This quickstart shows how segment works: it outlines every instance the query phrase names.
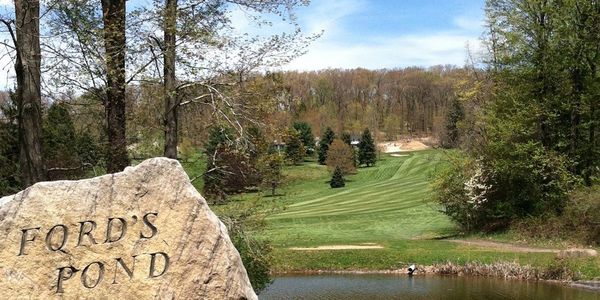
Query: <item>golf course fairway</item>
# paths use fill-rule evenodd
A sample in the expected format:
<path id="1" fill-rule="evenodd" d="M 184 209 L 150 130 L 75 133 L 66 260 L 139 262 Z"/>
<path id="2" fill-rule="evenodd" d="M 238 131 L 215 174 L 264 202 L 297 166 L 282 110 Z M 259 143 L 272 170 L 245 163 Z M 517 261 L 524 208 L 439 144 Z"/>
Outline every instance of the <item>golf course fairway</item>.
<path id="1" fill-rule="evenodd" d="M 469 263 L 490 264 L 515 263 L 521 265 L 529 265 L 543 269 L 557 264 L 555 252 L 531 251 L 508 247 L 502 248 L 466 243 L 458 243 L 449 239 L 463 239 L 458 228 L 440 211 L 440 207 L 431 201 L 433 192 L 429 182 L 436 169 L 443 166 L 446 155 L 442 150 L 426 150 L 396 154 L 382 154 L 375 166 L 359 168 L 357 174 L 346 176 L 345 188 L 332 189 L 328 183 L 331 175 L 326 166 L 319 165 L 315 162 L 306 162 L 299 166 L 289 166 L 285 168 L 286 185 L 277 192 L 280 196 L 268 197 L 285 208 L 269 216 L 263 237 L 269 240 L 274 248 L 272 269 L 275 273 L 326 271 L 370 271 L 393 270 L 404 268 L 409 264 L 429 265 L 450 263 L 461 265 Z M 568 267 L 576 272 L 583 278 L 594 278 L 600 274 L 600 260 L 596 258 L 568 260 Z M 495 236 L 483 237 L 494 240 Z"/>

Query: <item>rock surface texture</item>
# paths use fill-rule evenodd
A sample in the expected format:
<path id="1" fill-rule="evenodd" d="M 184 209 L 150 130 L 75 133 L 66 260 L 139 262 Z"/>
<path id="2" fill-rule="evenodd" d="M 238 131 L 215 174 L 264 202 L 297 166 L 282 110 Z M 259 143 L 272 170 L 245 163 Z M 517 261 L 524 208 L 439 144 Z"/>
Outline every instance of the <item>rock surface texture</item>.
<path id="1" fill-rule="evenodd" d="M 189 178 L 177 161 L 156 157 L 119 173 L 86 180 L 47 182 L 39 183 L 17 194 L 0 199 L 0 298 L 7 299 L 257 299 L 239 255 L 231 242 L 225 227 L 210 209 L 202 197 L 191 184 Z"/>

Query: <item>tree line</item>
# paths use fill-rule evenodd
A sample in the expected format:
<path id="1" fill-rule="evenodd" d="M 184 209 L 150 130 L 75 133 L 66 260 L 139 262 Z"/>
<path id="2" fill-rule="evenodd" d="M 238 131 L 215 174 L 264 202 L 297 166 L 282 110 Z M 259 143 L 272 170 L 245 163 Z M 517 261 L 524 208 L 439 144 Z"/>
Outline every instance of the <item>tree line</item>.
<path id="1" fill-rule="evenodd" d="M 433 136 L 437 138 L 446 138 L 446 121 L 450 106 L 456 98 L 456 88 L 471 76 L 467 69 L 450 66 L 438 66 L 426 68 L 415 67 L 398 69 L 382 70 L 353 69 L 349 70 L 333 69 L 305 72 L 289 71 L 282 74 L 285 87 L 285 93 L 280 105 L 286 110 L 290 118 L 304 121 L 310 124 L 318 135 L 329 126 L 339 132 L 348 132 L 358 137 L 364 128 L 372 129 L 377 140 L 396 140 L 401 136 Z"/>
<path id="2" fill-rule="evenodd" d="M 42 136 L 43 90 L 45 101 L 54 102 L 84 97 L 102 105 L 103 113 L 100 122 L 106 135 L 106 172 L 117 172 L 129 165 L 127 125 L 127 96 L 129 88 L 144 85 L 154 85 L 164 104 L 161 115 L 164 145 L 163 155 L 172 158 L 177 157 L 179 111 L 184 106 L 194 104 L 206 106 L 216 118 L 230 122 L 235 126 L 239 121 L 234 118 L 243 107 L 229 100 L 223 92 L 229 87 L 244 81 L 248 74 L 261 67 L 281 64 L 302 53 L 305 46 L 317 36 L 304 36 L 295 22 L 294 9 L 309 2 L 292 0 L 247 1 L 243 0 L 219 1 L 176 0 L 156 1 L 151 5 L 127 8 L 126 0 L 73 0 L 62 1 L 15 0 L 13 15 L 2 16 L 1 20 L 11 38 L 5 45 L 9 55 L 14 59 L 16 80 L 15 95 L 19 142 L 19 168 L 23 187 L 49 178 L 43 154 Z M 267 36 L 238 34 L 230 27 L 231 18 L 227 11 L 237 7 L 248 12 L 253 20 L 260 23 L 264 15 L 277 15 L 293 24 L 294 31 Z M 224 58 L 225 53 L 235 53 Z"/>
<path id="3" fill-rule="evenodd" d="M 488 50 L 483 62 L 485 69 L 472 69 L 473 76 L 457 90 L 461 112 L 452 115 L 453 123 L 451 127 L 458 137 L 458 143 L 468 156 L 454 155 L 449 168 L 441 172 L 436 183 L 437 199 L 442 205 L 446 213 L 466 230 L 493 230 L 515 226 L 522 220 L 539 219 L 556 220 L 544 228 L 532 226 L 539 233 L 563 224 L 557 231 L 571 232 L 580 231 L 590 233 L 583 242 L 599 243 L 600 228 L 597 224 L 599 203 L 596 191 L 600 170 L 600 149 L 597 138 L 600 119 L 598 107 L 600 96 L 600 74 L 598 67 L 600 60 L 600 1 L 508 0 L 487 0 L 486 5 L 486 33 L 483 39 Z"/>

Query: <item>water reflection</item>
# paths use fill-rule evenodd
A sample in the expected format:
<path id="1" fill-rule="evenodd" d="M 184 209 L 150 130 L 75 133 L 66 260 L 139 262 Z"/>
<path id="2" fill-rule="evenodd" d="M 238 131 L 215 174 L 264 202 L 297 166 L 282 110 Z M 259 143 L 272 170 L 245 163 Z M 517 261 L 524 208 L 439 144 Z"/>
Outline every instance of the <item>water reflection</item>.
<path id="1" fill-rule="evenodd" d="M 272 285 L 260 295 L 260 299 L 462 299 L 509 299 L 544 300 L 563 299 L 600 300 L 600 293 L 567 287 L 555 284 L 536 282 L 527 282 L 489 278 L 454 277 L 422 276 L 412 277 L 393 275 L 294 275 L 277 277 Z"/>

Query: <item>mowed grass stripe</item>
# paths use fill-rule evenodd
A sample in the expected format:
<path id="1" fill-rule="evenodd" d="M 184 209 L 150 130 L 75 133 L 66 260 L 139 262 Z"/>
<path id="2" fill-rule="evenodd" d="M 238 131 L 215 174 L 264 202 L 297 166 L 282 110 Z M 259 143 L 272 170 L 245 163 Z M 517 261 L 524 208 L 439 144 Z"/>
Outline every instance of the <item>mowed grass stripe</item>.
<path id="1" fill-rule="evenodd" d="M 377 186 L 376 189 L 363 189 L 365 190 L 356 189 L 359 191 L 354 193 L 350 192 L 343 194 L 337 194 L 323 197 L 313 200 L 300 202 L 290 206 L 290 209 L 295 210 L 305 210 L 313 208 L 322 208 L 331 205 L 344 205 L 354 203 L 359 203 L 363 201 L 368 202 L 381 202 L 378 196 L 387 196 L 382 199 L 388 199 L 392 196 L 408 196 L 412 194 L 422 194 L 421 188 L 427 188 L 427 184 L 420 182 L 413 182 L 411 183 L 405 183 L 404 185 L 392 184 Z M 376 192 L 372 190 L 380 190 Z"/>
<path id="2" fill-rule="evenodd" d="M 368 194 L 363 198 L 359 197 L 343 198 L 330 198 L 329 203 L 321 203 L 322 205 L 315 204 L 307 207 L 305 206 L 295 207 L 295 210 L 279 214 L 277 217 L 298 217 L 299 215 L 322 214 L 326 214 L 332 211 L 338 211 L 342 210 L 349 211 L 358 210 L 362 211 L 375 210 L 382 207 L 391 210 L 400 210 L 406 208 L 406 204 L 411 204 L 411 206 L 423 204 L 422 192 L 417 188 L 412 191 L 409 190 L 389 192 L 383 192 L 375 193 L 368 198 Z M 385 197 L 378 197 L 378 194 Z M 334 202 L 334 200 L 339 200 L 339 202 Z"/>
<path id="3" fill-rule="evenodd" d="M 406 157 L 395 157 L 384 154 L 374 167 L 358 169 L 358 174 L 349 176 L 346 187 L 341 189 L 331 189 L 327 183 L 331 175 L 326 167 L 311 163 L 286 169 L 287 175 L 294 180 L 284 191 L 287 196 L 279 198 L 286 204 L 286 210 L 268 218 L 268 237 L 277 245 L 320 245 L 335 242 L 345 242 L 350 243 L 367 241 L 384 243 L 396 239 L 410 239 L 424 234 L 433 235 L 437 232 L 447 232 L 455 229 L 447 218 L 427 203 L 431 192 L 428 182 L 428 176 L 440 162 L 443 156 L 439 150 L 408 153 Z"/>
<path id="4" fill-rule="evenodd" d="M 361 185 L 338 193 L 316 198 L 316 199 L 298 202 L 289 206 L 289 210 L 273 218 L 307 216 L 313 213 L 329 214 L 334 206 L 333 211 L 347 211 L 351 212 L 355 206 L 359 206 L 364 213 L 369 211 L 364 207 L 380 208 L 381 205 L 373 205 L 374 203 L 391 205 L 390 209 L 394 209 L 394 206 L 401 202 L 402 198 L 409 198 L 413 194 L 418 194 L 422 193 L 422 189 L 427 188 L 427 182 L 423 180 L 422 176 L 410 176 L 401 181 L 395 180 L 401 169 L 408 170 L 422 164 L 414 164 L 415 161 L 414 156 L 403 160 L 400 164 L 396 164 L 391 166 L 387 165 L 381 169 L 386 171 L 395 170 L 395 173 L 384 172 L 386 180 L 381 182 L 371 179 L 374 183 Z M 375 173 L 379 169 L 372 168 L 369 173 Z M 403 168 L 399 166 L 412 165 L 410 168 Z M 388 200 L 391 197 L 396 197 L 396 199 Z M 380 178 L 383 176 L 375 176 L 375 178 Z M 394 159 L 398 160 L 398 158 L 392 158 L 392 163 Z M 340 206 L 346 207 L 340 210 Z M 379 198 L 381 195 L 386 197 Z"/>

